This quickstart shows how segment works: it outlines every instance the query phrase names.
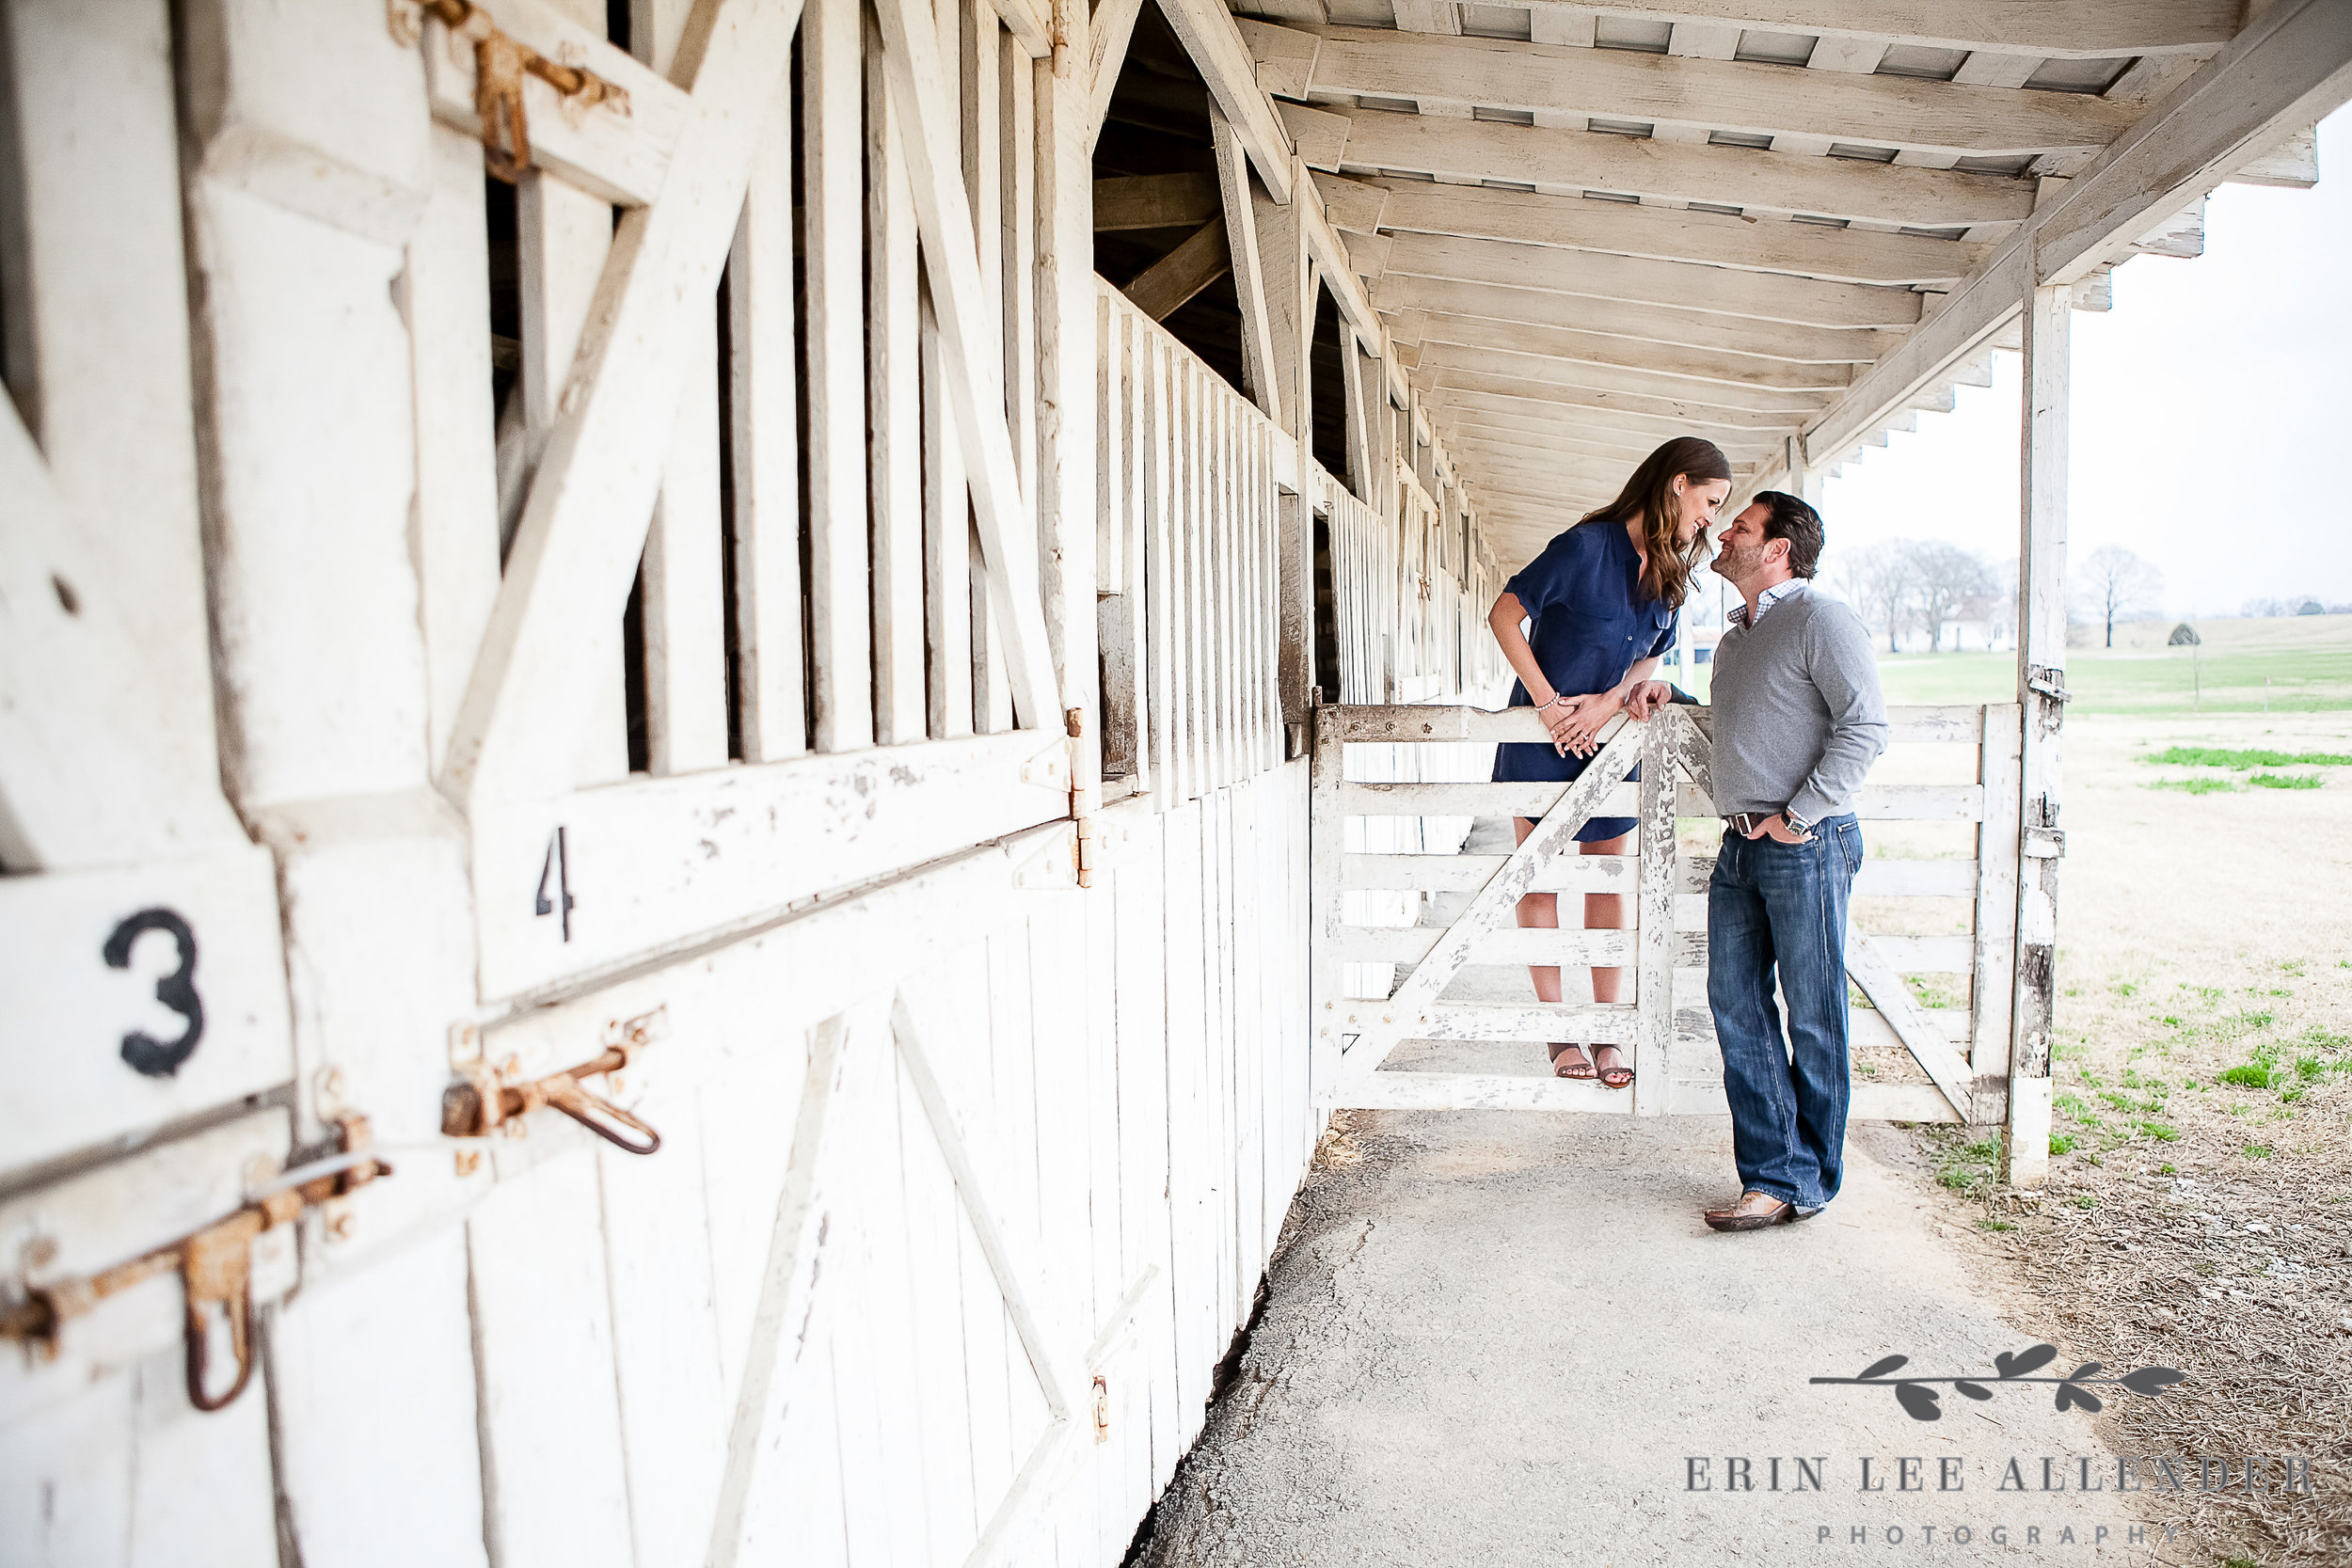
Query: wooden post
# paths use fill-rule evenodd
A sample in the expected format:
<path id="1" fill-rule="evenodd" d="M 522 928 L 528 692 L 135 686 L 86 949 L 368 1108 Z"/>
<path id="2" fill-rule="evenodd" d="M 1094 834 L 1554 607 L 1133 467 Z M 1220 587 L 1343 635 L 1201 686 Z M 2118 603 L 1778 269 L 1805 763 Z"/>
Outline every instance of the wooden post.
<path id="1" fill-rule="evenodd" d="M 1675 752 L 1669 723 L 1681 721 L 1678 709 L 1643 726 L 1639 818 L 1635 1023 L 1633 1109 L 1637 1116 L 1658 1116 L 1668 1110 L 1673 1080 L 1676 825 Z"/>
<path id="2" fill-rule="evenodd" d="M 1092 220 L 1090 67 L 1087 5 L 1064 0 L 1053 8 L 1055 47 L 1035 76 L 1036 320 L 1034 391 L 1039 464 L 1032 492 L 1037 506 L 1040 572 L 1048 645 L 1058 681 L 1060 713 L 1085 716 L 1073 738 L 1073 816 L 1090 818 L 1100 799 L 1101 750 L 1096 599 L 1096 335 Z M 1050 728 L 1056 716 L 1038 716 Z"/>
<path id="3" fill-rule="evenodd" d="M 2058 859 L 2064 843 L 2057 829 L 2059 805 L 2059 732 L 2063 719 L 2066 618 L 2063 584 L 2066 535 L 2070 286 L 2037 286 L 2027 298 L 2024 321 L 2019 697 L 2025 714 L 2021 766 L 2018 901 L 2009 1107 L 2004 1150 L 2004 1176 L 2011 1185 L 2038 1185 L 2046 1178 L 2051 1109 L 2050 1052 Z"/>
<path id="4" fill-rule="evenodd" d="M 1282 719 L 1290 736 L 1292 755 L 1300 754 L 1310 746 L 1308 696 L 1314 682 L 1314 569 L 1310 371 L 1314 301 L 1298 208 L 1276 202 L 1261 184 L 1249 186 L 1272 351 L 1273 417 L 1295 444 L 1296 490 L 1279 499 L 1280 610 L 1279 669 Z"/>
<path id="5" fill-rule="evenodd" d="M 1341 983 L 1346 969 L 1337 955 L 1346 832 L 1339 802 L 1345 753 L 1337 724 L 1317 723 L 1311 711 L 1307 718 L 1312 752 L 1310 791 L 1310 994 L 1312 1031 L 1309 1060 L 1309 1090 L 1315 1126 L 1319 1130 L 1336 1102 L 1343 1065 Z"/>

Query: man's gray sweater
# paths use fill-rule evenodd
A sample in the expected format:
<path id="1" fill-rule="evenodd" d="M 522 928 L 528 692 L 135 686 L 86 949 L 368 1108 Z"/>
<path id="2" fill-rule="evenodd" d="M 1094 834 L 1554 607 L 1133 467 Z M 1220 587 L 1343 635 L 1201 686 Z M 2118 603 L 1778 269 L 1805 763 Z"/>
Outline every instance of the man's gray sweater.
<path id="1" fill-rule="evenodd" d="M 1724 634 L 1712 662 L 1712 799 L 1721 814 L 1787 811 L 1809 823 L 1849 811 L 1869 768 L 1885 748 L 1888 727 L 1868 630 L 1850 607 L 1799 583 L 1772 604 L 1753 627 L 1735 626 Z"/>

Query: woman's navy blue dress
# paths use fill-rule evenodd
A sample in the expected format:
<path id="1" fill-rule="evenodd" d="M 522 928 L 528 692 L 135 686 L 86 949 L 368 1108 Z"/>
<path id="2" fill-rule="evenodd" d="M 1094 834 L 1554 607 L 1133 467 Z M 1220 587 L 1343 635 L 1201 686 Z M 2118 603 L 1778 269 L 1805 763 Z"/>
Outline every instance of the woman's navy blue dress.
<path id="1" fill-rule="evenodd" d="M 1529 639 L 1534 658 L 1557 692 L 1574 696 L 1609 690 L 1641 659 L 1664 654 L 1675 641 L 1676 614 L 1664 601 L 1647 599 L 1640 584 L 1640 559 L 1622 519 L 1596 519 L 1565 530 L 1505 585 L 1531 619 Z M 1567 781 L 1580 776 L 1592 758 L 1560 754 L 1548 743 L 1500 743 L 1492 776 L 1495 782 Z M 1635 818 L 1596 816 L 1576 833 L 1579 842 L 1598 842 L 1629 833 L 1638 825 Z M 1514 682 L 1509 705 L 1534 705 L 1523 682 Z"/>

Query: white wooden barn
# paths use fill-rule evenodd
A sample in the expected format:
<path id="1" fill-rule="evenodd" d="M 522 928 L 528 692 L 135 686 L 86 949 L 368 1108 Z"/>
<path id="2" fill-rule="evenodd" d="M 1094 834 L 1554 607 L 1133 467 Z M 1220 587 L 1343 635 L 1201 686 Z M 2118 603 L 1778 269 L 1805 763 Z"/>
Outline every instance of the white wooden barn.
<path id="1" fill-rule="evenodd" d="M 1871 862 L 1866 892 L 1967 902 L 1970 933 L 1858 943 L 1870 1029 L 1918 1070 L 1856 1089 L 1857 1114 L 2007 1125 L 2013 1180 L 2035 1180 L 2045 1142 L 2062 702 L 2068 322 L 2132 251 L 2192 245 L 2204 195 L 2226 178 L 2311 183 L 2314 121 L 2352 93 L 2348 0 L 0 0 L 0 1562 L 85 1568 L 633 1568 L 697 1564 L 1115 1563 L 1191 1439 L 1330 1110 L 1470 1104 L 1671 1116 L 1723 1108 L 1698 977 L 1704 858 L 1677 850 L 1675 815 L 1707 815 L 1705 715 L 1677 709 L 1570 788 L 1481 784 L 1502 669 L 1482 620 L 1503 578 L 1670 434 L 1712 436 L 1750 490 L 1803 486 L 2015 345 L 2026 357 L 2023 657 L 2015 704 L 1898 713 L 1899 736 L 1960 759 L 1948 782 L 1873 789 L 1865 815 L 1950 823 L 1973 853 Z M 1634 966 L 1638 1000 L 1610 1006 L 1464 1001 L 1457 977 L 1534 958 Z M 1633 1048 L 1636 1095 L 1479 1068 L 1564 1028 Z M 1537 887 L 1638 891 L 1634 929 L 1522 933 L 1510 903 Z M 1639 806 L 1640 855 L 1561 854 L 1584 815 Z M 1550 814 L 1518 853 L 1459 852 L 1476 818 Z M 1922 1008 L 1901 977 L 1923 973 L 1967 1001 Z"/>

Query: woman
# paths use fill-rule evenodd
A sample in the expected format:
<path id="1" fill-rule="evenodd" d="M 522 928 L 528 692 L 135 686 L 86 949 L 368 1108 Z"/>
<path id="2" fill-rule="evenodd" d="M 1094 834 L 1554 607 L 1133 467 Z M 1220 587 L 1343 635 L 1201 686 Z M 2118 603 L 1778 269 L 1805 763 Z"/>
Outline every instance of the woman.
<path id="1" fill-rule="evenodd" d="M 1510 705 L 1534 705 L 1543 717 L 1552 742 L 1501 744 L 1492 776 L 1496 782 L 1559 782 L 1576 779 L 1597 750 L 1597 732 L 1621 710 L 1644 717 L 1672 691 L 1653 678 L 1671 642 L 1692 573 L 1705 550 L 1704 534 L 1731 490 L 1728 462 L 1713 442 L 1680 436 L 1661 445 L 1638 466 L 1616 499 L 1556 537 L 1538 557 L 1510 580 L 1489 614 L 1489 625 L 1518 677 Z M 1613 1090 L 1628 1087 L 1635 1077 L 1616 1044 L 1596 1044 L 1589 1058 L 1577 1043 L 1553 1046 L 1552 1068 L 1563 1079 L 1598 1080 Z M 1594 816 L 1575 835 L 1587 856 L 1631 853 L 1635 819 Z M 1585 895 L 1584 928 L 1624 929 L 1625 895 Z M 1556 894 L 1523 895 L 1517 909 L 1520 927 L 1557 927 Z M 1596 1003 L 1619 1001 L 1621 970 L 1596 966 L 1589 971 Z M 1536 994 L 1546 1004 L 1562 1001 L 1558 967 L 1530 967 Z M 1517 839 L 1523 843 L 1536 823 L 1516 817 Z"/>

